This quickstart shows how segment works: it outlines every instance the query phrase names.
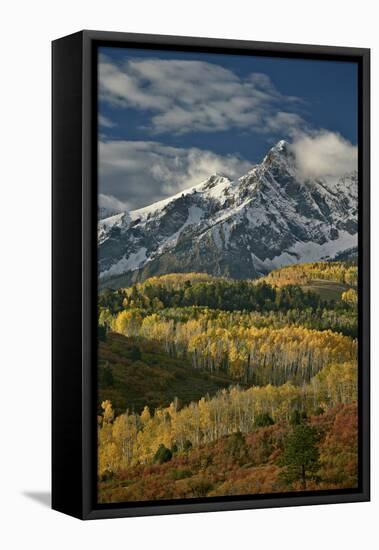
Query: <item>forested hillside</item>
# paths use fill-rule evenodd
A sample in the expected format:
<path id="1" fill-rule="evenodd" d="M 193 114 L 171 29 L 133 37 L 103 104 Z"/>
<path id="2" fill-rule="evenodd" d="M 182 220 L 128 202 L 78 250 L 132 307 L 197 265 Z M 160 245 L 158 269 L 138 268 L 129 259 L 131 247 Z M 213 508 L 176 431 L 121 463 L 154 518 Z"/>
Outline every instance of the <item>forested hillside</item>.
<path id="1" fill-rule="evenodd" d="M 112 501 L 209 496 L 355 486 L 357 475 L 356 452 L 357 350 L 357 270 L 353 264 L 338 262 L 318 262 L 280 269 L 259 281 L 235 280 L 210 276 L 202 273 L 173 274 L 152 278 L 128 288 L 102 291 L 99 296 L 99 330 L 98 390 L 99 500 Z M 342 286 L 344 290 L 331 296 L 308 289 L 318 281 Z M 302 441 L 308 445 L 310 452 L 302 454 Z M 343 425 L 344 437 L 339 431 Z"/>
<path id="2" fill-rule="evenodd" d="M 276 288 L 291 285 L 299 285 L 305 291 L 311 291 L 318 294 L 325 300 L 336 300 L 341 299 L 345 301 L 357 300 L 358 269 L 355 262 L 316 262 L 304 264 L 296 264 L 272 271 L 265 277 L 259 280 L 260 283 L 265 282 L 276 287 Z"/>
<path id="3" fill-rule="evenodd" d="M 229 387 L 234 381 L 224 373 L 206 373 L 194 368 L 189 358 L 175 357 L 166 352 L 162 347 L 147 339 L 125 337 L 121 334 L 113 333 L 108 333 L 106 340 L 99 343 L 98 380 L 99 415 L 102 411 L 101 402 L 105 400 L 111 400 L 116 415 L 125 412 L 126 404 L 129 410 L 140 414 L 148 401 L 151 410 L 170 405 L 174 395 L 181 404 L 188 404 L 192 401 L 196 401 L 206 394 L 212 395 L 220 389 Z"/>

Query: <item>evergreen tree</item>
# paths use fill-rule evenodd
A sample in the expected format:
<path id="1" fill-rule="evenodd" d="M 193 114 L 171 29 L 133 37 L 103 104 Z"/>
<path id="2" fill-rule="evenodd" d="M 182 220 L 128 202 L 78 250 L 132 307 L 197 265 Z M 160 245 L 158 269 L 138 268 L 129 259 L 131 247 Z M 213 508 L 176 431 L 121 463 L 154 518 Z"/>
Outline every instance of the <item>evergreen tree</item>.
<path id="1" fill-rule="evenodd" d="M 103 325 L 98 325 L 98 337 L 99 341 L 105 342 L 106 340 L 106 332 L 107 334 L 106 327 Z"/>
<path id="2" fill-rule="evenodd" d="M 134 346 L 131 348 L 130 357 L 133 361 L 137 361 L 141 360 L 141 352 L 139 347 L 138 346 Z"/>
<path id="3" fill-rule="evenodd" d="M 248 448 L 246 443 L 245 436 L 239 431 L 235 432 L 228 438 L 226 448 L 228 454 L 234 463 L 236 462 L 242 465 L 248 461 Z"/>
<path id="4" fill-rule="evenodd" d="M 156 452 L 153 460 L 155 463 L 162 464 L 171 460 L 172 456 L 172 454 L 171 450 L 167 448 L 164 444 L 160 444 Z"/>
<path id="5" fill-rule="evenodd" d="M 105 386 L 109 387 L 114 385 L 114 379 L 113 375 L 112 370 L 109 366 L 107 366 L 103 369 L 102 374 L 102 381 L 104 385 Z"/>
<path id="6" fill-rule="evenodd" d="M 254 423 L 256 428 L 264 427 L 269 426 L 274 424 L 274 421 L 271 416 L 267 413 L 263 413 L 257 415 Z"/>
<path id="7" fill-rule="evenodd" d="M 300 411 L 299 409 L 295 409 L 291 415 L 290 421 L 291 425 L 298 425 L 305 421 L 306 421 L 307 416 L 305 411 Z"/>
<path id="8" fill-rule="evenodd" d="M 282 456 L 279 462 L 284 468 L 282 474 L 282 480 L 291 487 L 293 483 L 300 482 L 302 490 L 306 490 L 307 486 L 307 480 L 317 480 L 317 473 L 320 468 L 319 453 L 317 446 L 319 438 L 317 432 L 314 427 L 304 423 L 301 423 L 294 426 L 292 432 L 288 435 L 286 439 Z"/>

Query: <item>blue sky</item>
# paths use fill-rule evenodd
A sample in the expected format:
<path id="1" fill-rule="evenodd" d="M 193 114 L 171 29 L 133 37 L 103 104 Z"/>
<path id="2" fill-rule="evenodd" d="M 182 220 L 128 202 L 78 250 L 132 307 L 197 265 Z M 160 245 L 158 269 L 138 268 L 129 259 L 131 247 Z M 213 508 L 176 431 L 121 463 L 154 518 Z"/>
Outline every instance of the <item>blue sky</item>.
<path id="1" fill-rule="evenodd" d="M 100 153 L 99 157 L 100 191 L 102 198 L 117 209 L 139 207 L 167 196 L 201 181 L 207 176 L 207 172 L 220 171 L 234 177 L 242 174 L 248 166 L 260 161 L 270 147 L 282 138 L 297 143 L 307 138 L 308 144 L 314 142 L 321 155 L 323 146 L 330 156 L 331 142 L 342 166 L 352 158 L 357 141 L 357 67 L 354 63 L 308 60 L 117 48 L 101 48 L 99 52 L 99 129 Z"/>

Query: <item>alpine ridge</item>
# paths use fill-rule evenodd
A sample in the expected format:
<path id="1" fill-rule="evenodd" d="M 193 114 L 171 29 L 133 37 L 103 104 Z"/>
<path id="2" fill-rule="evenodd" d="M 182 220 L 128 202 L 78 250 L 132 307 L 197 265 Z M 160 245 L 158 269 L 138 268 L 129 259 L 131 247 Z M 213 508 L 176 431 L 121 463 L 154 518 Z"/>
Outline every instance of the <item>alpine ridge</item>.
<path id="1" fill-rule="evenodd" d="M 358 225 L 357 212 L 358 179 L 355 171 L 340 177 L 305 179 L 299 175 L 294 154 L 290 145 L 282 140 L 271 149 L 260 164 L 255 165 L 247 174 L 233 181 L 223 174 L 215 174 L 196 186 L 146 207 L 112 216 L 98 221 L 99 283 L 101 287 L 117 288 L 157 275 L 173 272 L 206 272 L 213 275 L 237 278 L 256 278 L 284 265 L 333 258 L 356 250 Z"/>

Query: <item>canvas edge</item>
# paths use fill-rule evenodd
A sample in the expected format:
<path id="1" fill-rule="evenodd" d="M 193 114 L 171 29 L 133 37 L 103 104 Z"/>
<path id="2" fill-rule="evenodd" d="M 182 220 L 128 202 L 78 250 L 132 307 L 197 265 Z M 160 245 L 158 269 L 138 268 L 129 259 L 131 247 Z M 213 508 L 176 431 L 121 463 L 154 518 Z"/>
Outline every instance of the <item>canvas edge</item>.
<path id="1" fill-rule="evenodd" d="M 276 507 L 355 502 L 365 502 L 370 500 L 370 441 L 369 424 L 370 410 L 369 395 L 370 387 L 369 364 L 370 355 L 369 346 L 369 287 L 370 283 L 369 260 L 369 241 L 370 227 L 369 222 L 370 152 L 370 49 L 274 43 L 220 39 L 215 39 L 91 31 L 81 31 L 70 36 L 80 36 L 82 41 L 82 140 L 81 178 L 80 185 L 83 200 L 81 241 L 82 245 L 82 323 L 81 418 L 81 447 L 80 451 L 81 479 L 79 506 L 73 512 L 68 509 L 60 509 L 55 506 L 53 497 L 53 508 L 82 519 L 93 519 L 217 511 L 225 511 Z M 242 500 L 176 504 L 150 504 L 126 507 L 122 505 L 110 508 L 98 508 L 95 504 L 95 493 L 93 485 L 94 471 L 94 424 L 92 420 L 93 406 L 93 377 L 91 371 L 92 352 L 94 347 L 92 339 L 93 318 L 92 303 L 95 287 L 94 276 L 94 238 L 93 234 L 95 212 L 93 147 L 94 135 L 93 86 L 93 46 L 100 42 L 117 42 L 125 44 L 138 43 L 147 46 L 172 46 L 194 48 L 214 48 L 232 53 L 236 50 L 256 50 L 275 53 L 304 54 L 314 57 L 324 56 L 329 57 L 337 56 L 358 58 L 362 65 L 362 126 L 361 143 L 363 155 L 362 177 L 363 195 L 362 207 L 361 242 L 363 285 L 361 297 L 363 306 L 362 323 L 362 360 L 367 363 L 362 380 L 362 394 L 364 398 L 362 409 L 363 434 L 362 449 L 362 461 L 363 467 L 362 490 L 345 494 L 279 497 L 273 497 L 257 500 Z M 64 41 L 68 36 L 52 43 Z"/>

